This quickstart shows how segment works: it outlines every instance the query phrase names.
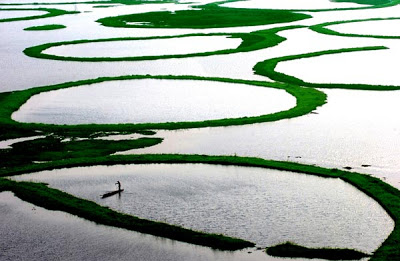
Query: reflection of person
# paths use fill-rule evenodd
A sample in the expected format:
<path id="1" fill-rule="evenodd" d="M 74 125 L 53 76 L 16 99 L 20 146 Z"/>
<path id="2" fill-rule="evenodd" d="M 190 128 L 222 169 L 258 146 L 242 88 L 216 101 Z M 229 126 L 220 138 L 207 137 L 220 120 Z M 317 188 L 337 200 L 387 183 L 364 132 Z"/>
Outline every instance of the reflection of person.
<path id="1" fill-rule="evenodd" d="M 118 185 L 118 190 L 121 190 L 121 185 L 120 181 L 116 181 L 118 182 L 114 184 Z"/>

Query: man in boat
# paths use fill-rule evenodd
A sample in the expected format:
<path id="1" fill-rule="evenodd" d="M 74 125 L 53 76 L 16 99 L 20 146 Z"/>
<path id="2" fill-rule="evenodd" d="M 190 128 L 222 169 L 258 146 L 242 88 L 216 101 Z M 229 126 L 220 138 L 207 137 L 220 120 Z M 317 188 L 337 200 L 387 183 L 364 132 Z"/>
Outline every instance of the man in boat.
<path id="1" fill-rule="evenodd" d="M 121 185 L 120 181 L 116 181 L 118 182 L 114 184 L 118 185 L 118 191 L 121 191 Z"/>

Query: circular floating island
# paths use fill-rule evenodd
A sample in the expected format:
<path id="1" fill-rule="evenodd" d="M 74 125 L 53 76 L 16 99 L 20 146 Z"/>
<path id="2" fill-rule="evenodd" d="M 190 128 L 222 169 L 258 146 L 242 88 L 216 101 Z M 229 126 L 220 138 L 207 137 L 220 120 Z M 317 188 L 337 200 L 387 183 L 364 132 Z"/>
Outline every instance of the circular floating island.
<path id="1" fill-rule="evenodd" d="M 386 239 L 393 229 L 393 221 L 379 204 L 352 186 L 340 179 L 327 178 L 255 167 L 224 166 L 209 164 L 133 164 L 125 165 L 81 167 L 38 172 L 15 177 L 12 179 L 48 183 L 50 187 L 59 189 L 75 196 L 93 201 L 121 212 L 152 220 L 161 221 L 208 233 L 217 233 L 249 240 L 260 246 L 269 246 L 287 241 L 314 247 L 354 248 L 370 254 Z M 125 191 L 119 195 L 102 200 L 100 195 L 104 192 L 115 189 L 115 183 L 119 179 Z"/>
<path id="2" fill-rule="evenodd" d="M 131 123 L 137 124 L 145 123 L 191 122 L 208 121 L 226 119 L 240 119 L 246 117 L 257 117 L 271 114 L 292 108 L 296 106 L 296 98 L 289 94 L 284 90 L 252 85 L 215 81 L 153 79 L 134 79 L 136 80 L 108 81 L 65 89 L 43 92 L 33 96 L 12 115 L 13 119 L 21 122 L 74 125 L 79 124 L 108 124 Z"/>
<path id="3" fill-rule="evenodd" d="M 173 37 L 164 37 L 158 38 L 126 40 L 114 39 L 95 40 L 91 42 L 75 43 L 66 43 L 62 45 L 55 46 L 43 51 L 43 53 L 46 58 L 49 54 L 51 58 L 64 58 L 68 61 L 68 58 L 79 60 L 79 58 L 88 58 L 84 61 L 90 61 L 90 58 L 96 58 L 92 61 L 102 60 L 100 58 L 104 58 L 104 60 L 123 60 L 118 58 L 132 59 L 137 58 L 145 58 L 184 55 L 213 52 L 223 50 L 237 49 L 242 41 L 240 38 L 229 38 L 225 35 L 199 36 Z"/>

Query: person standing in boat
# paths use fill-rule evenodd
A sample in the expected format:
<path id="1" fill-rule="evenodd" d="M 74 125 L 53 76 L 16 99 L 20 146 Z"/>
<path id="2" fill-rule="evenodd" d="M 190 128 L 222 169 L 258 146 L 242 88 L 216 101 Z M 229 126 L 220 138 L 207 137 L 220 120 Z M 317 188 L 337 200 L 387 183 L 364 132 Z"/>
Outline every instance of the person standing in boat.
<path id="1" fill-rule="evenodd" d="M 118 191 L 121 191 L 121 185 L 120 181 L 116 181 L 118 182 L 114 184 L 118 185 Z"/>

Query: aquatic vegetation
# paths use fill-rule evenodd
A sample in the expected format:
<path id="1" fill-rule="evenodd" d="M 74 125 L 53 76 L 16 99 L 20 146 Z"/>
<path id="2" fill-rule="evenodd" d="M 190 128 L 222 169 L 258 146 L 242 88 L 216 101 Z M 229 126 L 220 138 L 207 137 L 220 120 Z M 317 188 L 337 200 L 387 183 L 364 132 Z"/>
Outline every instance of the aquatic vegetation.
<path id="1" fill-rule="evenodd" d="M 0 176 L 4 177 L 45 170 L 83 166 L 143 163 L 199 163 L 268 168 L 332 178 L 339 178 L 351 184 L 375 200 L 385 209 L 395 222 L 395 228 L 389 237 L 375 252 L 370 260 L 395 260 L 395 257 L 400 256 L 398 245 L 400 238 L 400 229 L 398 225 L 400 218 L 400 191 L 396 189 L 377 178 L 357 173 L 290 162 L 275 161 L 256 158 L 229 156 L 183 155 L 166 154 L 162 155 L 153 154 L 149 155 L 109 156 L 104 157 L 82 158 L 55 161 L 37 164 L 31 164 L 0 170 Z M 150 229 L 152 233 L 140 230 L 133 224 L 130 228 L 125 222 L 125 217 L 133 223 L 134 217 L 115 212 L 89 201 L 79 199 L 54 189 L 49 188 L 42 184 L 9 181 L 4 179 L 0 179 L 0 191 L 12 191 L 20 198 L 33 204 L 50 209 L 65 211 L 99 223 L 143 232 L 175 239 L 196 244 L 206 245 L 202 243 L 204 238 L 199 240 L 201 242 L 192 242 L 198 238 L 190 238 L 188 242 L 175 228 L 171 238 L 169 227 L 164 229 L 165 224 L 157 223 L 157 229 Z M 249 242 L 233 243 L 238 248 L 223 248 L 224 244 L 219 241 L 206 240 L 207 246 L 222 249 L 238 249 L 253 245 Z M 140 220 L 149 225 L 153 222 Z"/>
<path id="2" fill-rule="evenodd" d="M 355 23 L 371 21 L 381 21 L 400 20 L 400 18 L 396 17 L 393 17 L 389 18 L 380 18 L 360 19 L 343 21 L 339 21 L 323 23 L 311 26 L 309 28 L 314 31 L 323 34 L 338 36 L 351 37 L 363 37 L 367 38 L 388 39 L 400 39 L 400 36 L 380 35 L 368 35 L 352 33 L 343 33 L 335 31 L 331 29 L 327 28 L 329 26 L 342 24 Z"/>
<path id="3" fill-rule="evenodd" d="M 289 26 L 284 27 L 258 31 L 247 33 L 238 33 L 226 34 L 222 33 L 202 34 L 190 34 L 174 36 L 137 37 L 100 39 L 92 40 L 79 40 L 62 42 L 48 43 L 26 48 L 24 51 L 25 54 L 31 57 L 46 59 L 68 61 L 94 62 L 107 61 L 129 61 L 150 60 L 154 60 L 174 58 L 181 58 L 203 56 L 219 55 L 254 51 L 275 46 L 284 41 L 286 39 L 278 35 L 279 32 L 302 27 L 303 26 Z M 166 39 L 173 39 L 189 37 L 193 37 L 194 36 L 226 36 L 230 38 L 240 38 L 243 42 L 235 49 L 229 49 L 206 52 L 186 54 L 175 54 L 152 56 L 115 57 L 81 57 L 61 56 L 45 53 L 46 50 L 53 47 L 69 45 L 77 45 L 85 43 L 95 43 L 127 41 L 143 40 Z"/>
<path id="4" fill-rule="evenodd" d="M 255 246 L 250 242 L 221 235 L 203 233 L 168 224 L 142 219 L 132 216 L 116 212 L 108 208 L 100 206 L 96 203 L 74 197 L 61 191 L 49 188 L 44 184 L 24 182 L 16 182 L 4 179 L 0 179 L 0 191 L 12 191 L 15 195 L 23 200 L 50 210 L 58 210 L 67 212 L 97 223 L 105 225 L 113 226 L 135 231 L 168 238 L 199 245 L 206 246 L 222 250 L 235 250 Z"/>
<path id="5" fill-rule="evenodd" d="M 79 135 L 84 133 L 100 131 L 125 131 L 132 132 L 151 129 L 174 129 L 238 125 L 249 124 L 259 122 L 267 122 L 296 117 L 309 113 L 325 103 L 326 95 L 320 91 L 308 88 L 304 88 L 292 85 L 254 81 L 239 80 L 223 78 L 212 78 L 192 76 L 155 76 L 134 75 L 130 76 L 108 77 L 65 83 L 49 86 L 32 88 L 27 90 L 4 93 L 0 93 L 0 100 L 2 103 L 0 110 L 0 127 L 5 136 L 9 131 L 25 133 L 25 130 L 32 134 L 32 130 L 38 131 L 62 133 L 65 135 Z M 36 94 L 43 92 L 108 81 L 123 80 L 131 80 L 134 79 L 157 79 L 180 80 L 200 80 L 215 81 L 246 84 L 270 88 L 283 89 L 298 99 L 296 106 L 288 110 L 270 114 L 252 117 L 235 118 L 229 119 L 211 120 L 191 122 L 146 123 L 134 124 L 96 124 L 74 125 L 58 125 L 31 123 L 20 123 L 11 119 L 11 115 L 15 111 L 31 97 Z"/>
<path id="6" fill-rule="evenodd" d="M 64 141 L 62 137 L 53 136 L 49 136 L 44 138 L 26 141 L 13 144 L 11 149 L 0 150 L 0 156 L 2 160 L 0 163 L 0 167 L 16 166 L 26 164 L 30 164 L 36 161 L 41 162 L 77 158 L 106 156 L 119 151 L 148 147 L 158 144 L 162 142 L 162 138 L 142 138 L 131 140 L 121 140 L 117 141 L 88 139 L 86 140 L 78 140 Z"/>
<path id="7" fill-rule="evenodd" d="M 181 10 L 173 12 L 153 12 L 102 18 L 96 21 L 104 26 L 115 27 L 148 28 L 218 28 L 229 27 L 248 26 L 263 25 L 290 22 L 306 19 L 311 17 L 309 15 L 282 10 L 252 9 L 229 8 L 221 7 L 217 5 L 208 5 L 200 7 L 202 9 L 185 10 Z"/>
<path id="8" fill-rule="evenodd" d="M 397 260 L 400 255 L 400 232 L 398 224 L 400 216 L 400 192 L 384 182 L 368 175 L 289 162 L 268 161 L 263 159 L 222 156 L 190 155 L 149 155 L 109 156 L 114 152 L 160 144 L 162 139 L 155 137 L 147 137 L 134 140 L 108 141 L 91 139 L 81 140 L 77 138 L 91 138 L 111 132 L 119 134 L 126 133 L 139 133 L 151 135 L 158 129 L 175 129 L 238 125 L 269 122 L 301 116 L 309 113 L 326 103 L 326 94 L 313 88 L 336 88 L 366 90 L 399 90 L 400 86 L 392 86 L 361 84 L 323 84 L 306 82 L 296 77 L 275 71 L 277 63 L 299 59 L 350 52 L 374 50 L 388 50 L 382 46 L 330 50 L 272 58 L 258 63 L 254 68 L 255 73 L 268 77 L 275 82 L 255 81 L 212 77 L 129 75 L 83 80 L 33 88 L 25 90 L 0 93 L 0 140 L 12 138 L 40 135 L 46 136 L 45 138 L 13 144 L 11 149 L 0 150 L 0 156 L 3 160 L 0 164 L 0 176 L 4 177 L 37 171 L 68 167 L 81 166 L 144 163 L 199 163 L 261 167 L 292 171 L 324 177 L 339 178 L 353 185 L 377 201 L 390 215 L 396 223 L 395 229 L 386 241 L 376 251 L 370 260 Z M 108 81 L 127 80 L 134 79 L 202 80 L 246 84 L 284 90 L 295 97 L 297 102 L 296 106 L 288 110 L 262 116 L 192 122 L 181 122 L 133 124 L 106 124 L 58 125 L 17 122 L 11 119 L 11 115 L 32 96 L 43 92 Z M 281 31 L 304 27 L 297 25 L 244 33 L 199 33 L 174 36 L 131 37 L 85 40 L 79 40 L 47 43 L 27 48 L 23 52 L 30 57 L 64 61 L 99 62 L 153 60 L 230 54 L 254 51 L 275 46 L 284 41 L 284 37 L 277 35 Z M 102 18 L 96 21 L 104 26 L 124 28 L 153 28 L 170 29 L 177 28 L 198 29 L 269 25 L 299 21 L 311 18 L 310 12 L 374 9 L 398 5 L 400 0 L 336 0 L 336 2 L 350 2 L 369 5 L 352 8 L 343 8 L 319 10 L 308 10 L 308 14 L 300 13 L 307 10 L 274 10 L 230 8 L 218 6 L 227 1 L 199 6 L 193 6 L 188 10 L 149 12 Z M 218 235 L 212 235 L 122 214 L 88 201 L 80 199 L 41 184 L 16 182 L 0 178 L 0 191 L 11 190 L 20 198 L 36 205 L 68 212 L 98 223 L 132 230 L 223 250 L 231 250 L 254 246 L 251 242 Z M 242 39 L 242 43 L 238 48 L 208 52 L 189 54 L 131 57 L 104 57 L 98 58 L 68 57 L 45 54 L 46 49 L 57 46 L 88 43 L 178 38 L 192 36 L 212 36 L 219 35 Z M 310 26 L 310 29 L 323 34 L 346 37 L 364 37 L 382 39 L 398 39 L 400 36 L 385 36 L 342 33 L 326 28 L 331 25 L 368 21 L 391 20 L 400 18 L 390 17 L 328 22 Z M 0 22 L 7 22 L 37 19 L 79 13 L 50 8 L 7 8 L 0 11 L 45 11 L 44 15 L 0 19 Z M 34 3 L 38 5 L 100 4 L 93 7 L 105 7 L 111 4 L 133 5 L 151 3 L 179 3 L 172 1 L 107 0 L 97 1 L 46 3 Z M 321 257 L 320 252 L 329 256 L 336 255 L 332 250 L 323 249 L 316 253 L 312 250 L 286 244 L 281 252 L 292 250 L 298 252 L 291 256 L 300 256 L 311 252 L 311 257 Z M 61 25 L 30 26 L 24 30 L 52 30 L 66 28 Z M 33 3 L 17 3 L 13 4 L 1 3 L 2 6 L 13 5 L 32 5 Z M 345 251 L 345 257 L 349 253 L 359 255 L 353 250 L 340 250 L 335 252 Z M 268 248 L 269 252 L 282 246 Z"/>
<path id="9" fill-rule="evenodd" d="M 49 30 L 53 30 L 62 29 L 66 28 L 66 26 L 58 24 L 48 24 L 50 25 L 34 26 L 25 28 L 24 30 L 29 31 L 36 31 Z"/>
<path id="10" fill-rule="evenodd" d="M 318 258 L 332 260 L 355 260 L 370 256 L 366 254 L 355 250 L 349 249 L 322 248 L 309 248 L 301 246 L 288 242 L 286 243 L 266 248 L 266 253 L 272 256 L 282 257 L 299 258 Z"/>
<path id="11" fill-rule="evenodd" d="M 2 8 L 0 11 L 40 11 L 47 12 L 47 14 L 22 17 L 0 19 L 0 22 L 9 22 L 27 20 L 31 20 L 45 18 L 52 17 L 69 14 L 75 14 L 80 12 L 74 11 L 67 11 L 59 9 L 49 8 L 20 8 L 22 9 L 16 8 Z"/>
<path id="12" fill-rule="evenodd" d="M 278 72 L 275 69 L 278 63 L 281 62 L 290 61 L 299 59 L 310 58 L 325 55 L 329 55 L 349 52 L 364 51 L 382 50 L 386 50 L 389 48 L 382 46 L 376 46 L 370 47 L 349 48 L 334 50 L 329 50 L 311 53 L 293 55 L 269 59 L 258 63 L 253 67 L 254 73 L 265 76 L 278 82 L 282 82 L 291 84 L 295 85 L 311 87 L 316 88 L 337 88 L 346 89 L 369 90 L 396 90 L 400 89 L 400 86 L 386 85 L 353 84 L 329 83 L 313 83 L 307 82 L 293 76 Z"/>

